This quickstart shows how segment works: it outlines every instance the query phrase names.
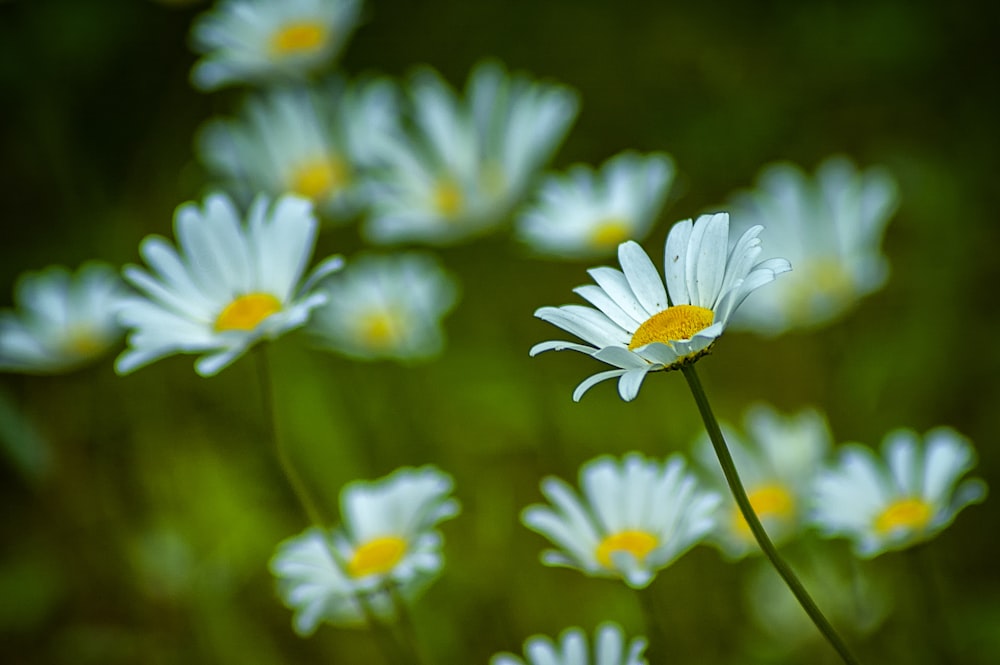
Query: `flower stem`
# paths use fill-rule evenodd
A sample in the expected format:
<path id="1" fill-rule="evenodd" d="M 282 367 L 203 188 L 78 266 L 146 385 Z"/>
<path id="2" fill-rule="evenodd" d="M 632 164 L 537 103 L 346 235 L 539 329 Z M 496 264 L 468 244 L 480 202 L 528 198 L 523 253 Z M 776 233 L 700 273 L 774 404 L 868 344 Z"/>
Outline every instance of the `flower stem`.
<path id="1" fill-rule="evenodd" d="M 858 661 L 818 607 L 787 563 L 781 558 L 754 511 L 740 479 L 732 457 L 693 365 L 689 364 L 681 367 L 699 410 L 733 496 L 742 514 L 761 549 L 818 629 L 840 656 L 847 665 L 860 665 Z"/>
<path id="2" fill-rule="evenodd" d="M 257 365 L 263 411 L 275 448 L 276 454 L 283 472 L 294 492 L 302 508 L 309 523 L 326 531 L 326 523 L 306 487 L 290 458 L 279 433 L 276 420 L 273 393 L 274 389 L 266 349 L 262 346 L 256 354 Z"/>

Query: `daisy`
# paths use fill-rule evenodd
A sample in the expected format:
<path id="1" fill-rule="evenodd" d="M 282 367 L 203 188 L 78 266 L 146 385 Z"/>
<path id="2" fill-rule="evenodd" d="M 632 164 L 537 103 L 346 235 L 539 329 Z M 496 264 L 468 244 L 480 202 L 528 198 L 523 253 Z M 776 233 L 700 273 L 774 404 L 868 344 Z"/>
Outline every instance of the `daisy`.
<path id="1" fill-rule="evenodd" d="M 529 528 L 547 537 L 561 549 L 542 552 L 542 562 L 547 565 L 575 568 L 591 576 L 619 578 L 634 589 L 649 585 L 658 570 L 666 567 L 704 537 L 714 526 L 713 515 L 722 497 L 699 489 L 695 477 L 685 470 L 685 463 L 679 455 L 673 455 L 664 463 L 647 459 L 639 453 L 630 453 L 620 461 L 605 455 L 589 462 L 580 469 L 580 483 L 584 496 L 582 501 L 569 485 L 554 477 L 545 478 L 541 490 L 554 506 L 532 505 L 523 512 L 522 521 Z"/>
<path id="2" fill-rule="evenodd" d="M 379 141 L 396 131 L 396 103 L 393 86 L 387 80 L 373 80 L 350 88 L 340 81 L 321 94 L 304 88 L 283 88 L 250 98 L 238 119 L 214 119 L 204 126 L 198 137 L 198 146 L 202 159 L 212 172 L 228 182 L 247 199 L 258 191 L 276 195 L 294 193 L 314 201 L 318 211 L 334 218 L 345 219 L 355 212 L 363 202 L 360 172 L 371 159 Z"/>
<path id="3" fill-rule="evenodd" d="M 780 543 L 799 533 L 805 525 L 806 509 L 814 480 L 832 443 L 826 420 L 816 410 L 806 409 L 792 416 L 783 416 L 768 406 L 761 404 L 749 408 L 745 417 L 746 440 L 724 425 L 725 437 L 753 509 L 773 542 Z M 720 506 L 717 525 L 710 538 L 728 557 L 737 558 L 760 551 L 747 523 L 733 499 Z M 702 465 L 719 491 L 725 494 L 727 485 L 720 466 L 708 438 L 704 434 L 695 447 Z"/>
<path id="4" fill-rule="evenodd" d="M 918 434 L 909 430 L 898 430 L 887 435 L 882 445 L 880 459 L 868 448 L 855 444 L 843 446 L 838 464 L 821 473 L 815 483 L 813 522 L 826 536 L 844 536 L 851 540 L 855 551 L 860 557 L 870 558 L 889 550 L 898 550 L 929 539 L 948 526 L 962 508 L 985 498 L 986 484 L 979 479 L 970 479 L 959 483 L 959 479 L 975 465 L 975 453 L 970 443 L 951 428 L 938 428 L 927 433 L 922 443 Z"/>
<path id="5" fill-rule="evenodd" d="M 18 309 L 0 311 L 0 371 L 32 373 L 56 373 L 71 370 L 99 358 L 122 339 L 123 332 L 116 318 L 116 308 L 127 293 L 114 268 L 102 263 L 92 262 L 82 265 L 75 274 L 60 266 L 51 266 L 41 271 L 25 273 L 17 281 L 14 292 L 14 301 Z"/>
<path id="6" fill-rule="evenodd" d="M 440 319 L 455 305 L 458 289 L 455 280 L 443 271 L 436 259 L 429 255 L 410 253 L 393 256 L 363 255 L 352 261 L 345 270 L 327 281 L 324 288 L 328 296 L 327 304 L 316 310 L 308 329 L 321 345 L 355 358 L 369 360 L 384 358 L 402 361 L 426 359 L 438 355 L 445 343 Z"/>
<path id="7" fill-rule="evenodd" d="M 861 172 L 845 157 L 832 157 L 821 163 L 813 178 L 792 164 L 782 163 L 769 166 L 760 173 L 755 190 L 740 193 L 733 197 L 731 205 L 734 227 L 741 229 L 766 222 L 771 232 L 770 254 L 786 257 L 796 265 L 796 272 L 757 299 L 754 308 L 743 311 L 732 323 L 737 327 L 774 335 L 791 329 L 826 324 L 843 314 L 863 297 L 881 288 L 887 279 L 889 267 L 880 247 L 886 226 L 897 207 L 898 193 L 895 181 L 884 169 L 873 167 Z"/>
<path id="8" fill-rule="evenodd" d="M 341 258 L 332 256 L 319 264 L 303 284 L 301 279 L 315 243 L 317 225 L 310 202 L 294 196 L 284 196 L 273 203 L 263 194 L 253 201 L 244 223 L 230 199 L 223 194 L 208 195 L 202 207 L 192 202 L 178 207 L 173 224 L 179 241 L 179 252 L 164 238 L 149 235 L 140 245 L 140 252 L 153 271 L 127 265 L 124 276 L 142 295 L 124 300 L 119 320 L 130 330 L 129 348 L 118 357 L 115 369 L 123 375 L 173 353 L 206 353 L 194 365 L 201 376 L 212 376 L 231 363 L 260 339 L 272 339 L 305 324 L 312 310 L 324 303 L 327 297 L 314 287 L 319 279 L 341 267 Z"/>
<path id="9" fill-rule="evenodd" d="M 464 239 L 496 226 L 520 199 L 537 172 L 561 142 L 577 112 L 577 94 L 562 86 L 535 82 L 522 75 L 510 75 L 496 62 L 481 63 L 471 72 L 464 97 L 460 98 L 433 70 L 423 69 L 412 78 L 409 90 L 412 103 L 412 123 L 406 136 L 386 149 L 372 185 L 373 212 L 364 231 L 371 241 L 380 243 L 415 241 L 442 244 Z"/>
<path id="10" fill-rule="evenodd" d="M 279 581 L 279 590 L 285 603 L 296 611 L 294 626 L 300 634 L 311 634 L 322 620 L 341 625 L 363 624 L 369 616 L 385 621 L 395 616 L 394 594 L 398 593 L 407 601 L 413 601 L 440 571 L 443 564 L 441 535 L 434 529 L 440 522 L 458 515 L 459 505 L 450 495 L 453 483 L 451 477 L 430 465 L 418 469 L 402 468 L 376 482 L 351 482 L 341 493 L 340 505 L 345 524 L 331 532 L 314 528 L 281 544 L 271 563 L 271 569 Z"/>
<path id="11" fill-rule="evenodd" d="M 597 171 L 583 165 L 577 165 L 563 176 L 550 176 L 542 182 L 536 202 L 517 219 L 517 229 L 519 238 L 539 253 L 568 258 L 587 257 L 607 254 L 620 243 L 631 238 L 640 240 L 648 233 L 665 199 L 674 175 L 673 161 L 667 154 L 657 153 L 643 156 L 633 152 L 624 152 L 609 160 Z"/>
<path id="12" fill-rule="evenodd" d="M 193 24 L 191 33 L 193 48 L 205 56 L 192 69 L 192 80 L 199 89 L 210 90 L 236 83 L 262 83 L 300 79 L 331 63 L 357 25 L 360 6 L 360 0 L 223 0 L 214 9 L 199 16 Z"/>
<path id="13" fill-rule="evenodd" d="M 776 258 L 754 263 L 761 251 L 760 225 L 747 230 L 730 249 L 729 242 L 729 216 L 724 212 L 679 222 L 669 232 L 665 247 L 666 287 L 648 255 L 633 240 L 620 244 L 618 252 L 621 271 L 608 267 L 593 268 L 588 272 L 598 284 L 578 287 L 575 292 L 595 306 L 570 305 L 539 308 L 534 315 L 581 338 L 586 344 L 561 341 L 545 341 L 531 348 L 531 356 L 549 350 L 576 350 L 616 367 L 583 380 L 572 396 L 577 402 L 592 385 L 611 378 L 619 378 L 619 394 L 626 402 L 635 398 L 647 372 L 676 369 L 707 354 L 727 325 L 732 314 L 749 294 L 791 268 L 787 260 Z"/>
<path id="14" fill-rule="evenodd" d="M 545 636 L 537 635 L 530 638 L 525 642 L 524 649 L 525 659 L 507 653 L 497 654 L 490 660 L 490 665 L 592 665 L 647 665 L 648 661 L 642 655 L 648 644 L 644 637 L 635 637 L 626 644 L 624 632 L 620 626 L 613 622 L 606 622 L 598 627 L 592 652 L 589 647 L 587 637 L 583 630 L 575 627 L 564 630 L 559 637 L 558 643 Z"/>

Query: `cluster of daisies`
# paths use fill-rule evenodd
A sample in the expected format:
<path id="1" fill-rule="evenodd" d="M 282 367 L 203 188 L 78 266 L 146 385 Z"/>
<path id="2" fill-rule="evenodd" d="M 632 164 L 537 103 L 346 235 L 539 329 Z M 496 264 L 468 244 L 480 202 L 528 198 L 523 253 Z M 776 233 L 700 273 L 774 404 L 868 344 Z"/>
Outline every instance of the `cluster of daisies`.
<path id="1" fill-rule="evenodd" d="M 879 167 L 860 170 L 844 157 L 829 158 L 811 175 L 788 163 L 765 167 L 755 188 L 733 196 L 723 212 L 675 223 L 667 235 L 661 272 L 639 243 L 654 226 L 670 194 L 676 166 L 668 154 L 622 151 L 597 168 L 579 164 L 558 175 L 541 173 L 568 132 L 580 105 L 571 88 L 509 72 L 494 60 L 476 65 L 460 93 L 427 66 L 400 83 L 373 75 L 355 80 L 331 70 L 362 15 L 358 0 L 224 0 L 195 21 L 192 44 L 203 56 L 192 71 L 193 84 L 206 91 L 230 85 L 252 86 L 235 117 L 210 119 L 196 137 L 201 160 L 220 190 L 176 208 L 173 241 L 154 234 L 138 246 L 145 266 L 128 265 L 120 272 L 103 263 L 87 263 L 75 274 L 59 266 L 22 276 L 14 289 L 18 310 L 0 312 L 0 370 L 43 373 L 68 371 L 102 356 L 129 336 L 114 366 L 123 375 L 175 353 L 198 354 L 194 369 L 202 376 L 216 375 L 256 344 L 302 328 L 317 346 L 360 360 L 385 359 L 406 362 L 434 357 L 445 347 L 441 320 L 457 303 L 458 283 L 433 254 L 412 250 L 312 259 L 320 230 L 359 221 L 361 236 L 371 245 L 453 245 L 512 222 L 515 236 L 536 255 L 575 260 L 617 254 L 620 268 L 601 266 L 588 271 L 594 283 L 574 289 L 588 303 L 540 308 L 535 315 L 577 338 L 542 342 L 530 351 L 573 350 L 611 367 L 580 382 L 574 400 L 602 381 L 616 379 L 620 397 L 630 402 L 650 373 L 684 368 L 708 353 L 729 327 L 773 334 L 830 323 L 886 281 L 889 270 L 879 244 L 897 201 L 896 183 Z M 861 444 L 842 444 L 831 462 L 831 438 L 822 416 L 809 410 L 788 418 L 759 406 L 748 414 L 745 434 L 724 428 L 753 508 L 774 540 L 784 542 L 807 530 L 850 539 L 857 556 L 870 557 L 931 538 L 986 492 L 981 480 L 963 480 L 976 456 L 967 440 L 946 427 L 921 436 L 903 429 L 887 436 L 879 455 Z M 731 559 L 756 551 L 747 523 L 726 495 L 720 470 L 705 440 L 695 445 L 696 470 L 678 453 L 661 461 L 638 453 L 593 459 L 580 468 L 579 491 L 558 478 L 546 478 L 540 487 L 551 505 L 530 506 L 521 513 L 524 524 L 553 542 L 541 561 L 641 588 L 695 544 L 711 541 Z M 323 622 L 348 626 L 390 621 L 443 571 L 441 522 L 459 514 L 450 475 L 428 466 L 401 469 L 378 481 L 350 483 L 340 494 L 341 525 L 315 525 L 280 545 L 270 564 L 297 632 L 308 636 Z M 525 645 L 524 658 L 535 665 L 589 663 L 590 643 L 582 630 L 570 627 L 557 640 L 534 636 Z M 599 625 L 591 649 L 598 665 L 644 664 L 645 638 L 627 639 L 619 625 Z M 523 663 L 518 656 L 499 654 L 493 665 Z M 760 242 L 766 225 L 769 251 Z"/>

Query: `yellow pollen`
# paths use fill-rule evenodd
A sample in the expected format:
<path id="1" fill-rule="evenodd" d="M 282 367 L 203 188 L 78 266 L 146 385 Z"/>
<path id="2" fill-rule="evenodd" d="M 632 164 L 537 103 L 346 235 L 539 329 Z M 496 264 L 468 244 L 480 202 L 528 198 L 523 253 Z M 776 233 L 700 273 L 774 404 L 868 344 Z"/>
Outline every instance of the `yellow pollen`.
<path id="1" fill-rule="evenodd" d="M 342 161 L 334 158 L 328 159 L 319 159 L 306 162 L 296 168 L 293 172 L 290 181 L 290 189 L 296 193 L 312 199 L 319 199 L 342 187 L 348 179 L 348 174 L 346 166 Z"/>
<path id="2" fill-rule="evenodd" d="M 308 21 L 288 23 L 271 37 L 270 47 L 273 55 L 284 56 L 308 54 L 321 48 L 327 39 L 327 30 L 323 25 Z"/>
<path id="3" fill-rule="evenodd" d="M 102 351 L 106 345 L 104 341 L 96 334 L 92 331 L 86 328 L 75 328 L 68 333 L 65 343 L 65 348 L 74 355 L 83 356 L 90 356 L 95 355 Z"/>
<path id="4" fill-rule="evenodd" d="M 595 226 L 590 235 L 590 241 L 592 246 L 599 248 L 615 246 L 629 238 L 630 232 L 630 227 L 624 220 L 616 218 L 610 218 L 601 221 Z"/>
<path id="5" fill-rule="evenodd" d="M 673 341 L 688 340 L 696 333 L 712 325 L 714 318 L 714 313 L 708 309 L 692 305 L 677 305 L 666 309 L 654 315 L 645 321 L 634 333 L 628 347 L 632 350 L 653 342 L 658 342 L 669 344 Z"/>
<path id="6" fill-rule="evenodd" d="M 384 536 L 369 541 L 358 547 L 347 565 L 348 573 L 354 577 L 363 577 L 372 575 L 389 573 L 401 559 L 407 550 L 407 544 L 404 539 L 394 536 Z"/>
<path id="7" fill-rule="evenodd" d="M 874 529 L 881 534 L 886 534 L 900 529 L 917 530 L 926 526 L 932 518 L 932 509 L 928 503 L 918 498 L 903 498 L 892 503 L 875 518 Z"/>
<path id="8" fill-rule="evenodd" d="M 456 215 L 460 212 L 464 204 L 462 192 L 456 183 L 448 179 L 439 182 L 436 186 L 433 193 L 433 204 L 437 211 L 444 216 L 449 217 Z"/>
<path id="9" fill-rule="evenodd" d="M 597 561 L 606 568 L 615 568 L 612 556 L 615 552 L 630 552 L 638 561 L 642 562 L 645 558 L 658 544 L 657 538 L 647 532 L 635 530 L 625 530 L 608 536 L 598 544 L 595 554 Z"/>
<path id="10" fill-rule="evenodd" d="M 399 340 L 403 323 L 400 316 L 394 312 L 382 310 L 384 311 L 373 311 L 364 315 L 361 319 L 358 328 L 359 335 L 366 345 L 374 348 L 383 349 L 394 346 Z"/>
<path id="11" fill-rule="evenodd" d="M 265 319 L 275 313 L 281 311 L 281 303 L 275 296 L 265 293 L 251 293 L 237 298 L 224 308 L 215 321 L 214 328 L 216 332 L 221 332 L 233 330 L 250 331 L 254 329 Z"/>
<path id="12" fill-rule="evenodd" d="M 793 518 L 795 510 L 795 503 L 793 497 L 783 486 L 776 484 L 762 486 L 753 491 L 748 493 L 748 498 L 755 513 L 762 520 L 768 518 L 778 518 L 786 520 Z M 752 536 L 749 526 L 737 507 L 733 517 L 734 528 L 740 533 L 748 537 Z"/>

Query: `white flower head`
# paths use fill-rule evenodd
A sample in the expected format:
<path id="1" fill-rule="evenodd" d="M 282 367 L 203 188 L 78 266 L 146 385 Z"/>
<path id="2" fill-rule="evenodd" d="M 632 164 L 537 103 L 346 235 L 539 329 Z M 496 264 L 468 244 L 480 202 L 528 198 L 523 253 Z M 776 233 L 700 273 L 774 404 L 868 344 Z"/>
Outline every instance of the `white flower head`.
<path id="1" fill-rule="evenodd" d="M 441 319 L 456 303 L 458 288 L 455 280 L 443 270 L 434 256 L 415 253 L 394 255 L 363 255 L 350 261 L 346 269 L 325 282 L 324 288 L 328 296 L 327 304 L 316 310 L 308 328 L 320 345 L 359 359 L 371 360 L 384 358 L 400 361 L 423 360 L 437 355 L 445 345 Z"/>
<path id="2" fill-rule="evenodd" d="M 535 203 L 520 215 L 517 221 L 518 236 L 538 253 L 565 258 L 593 257 L 607 254 L 625 240 L 645 238 L 664 202 L 674 176 L 673 160 L 667 154 L 655 153 L 645 156 L 632 152 L 624 152 L 605 162 L 598 172 L 584 165 L 575 165 L 565 175 L 548 177 L 541 183 Z"/>
<path id="3" fill-rule="evenodd" d="M 459 512 L 458 502 L 450 496 L 453 483 L 450 476 L 431 466 L 402 468 L 375 482 L 355 481 L 341 491 L 340 505 L 344 524 L 331 532 L 313 528 L 280 544 L 271 562 L 271 570 L 279 581 L 279 591 L 286 605 L 295 610 L 293 625 L 298 633 L 309 636 L 322 621 L 344 626 L 363 625 L 372 619 L 385 622 L 395 618 L 397 609 L 390 585 L 406 602 L 413 602 L 443 567 L 442 538 L 435 528 L 440 522 L 453 517 Z"/>
<path id="4" fill-rule="evenodd" d="M 509 653 L 496 654 L 490 661 L 490 665 L 648 665 L 648 661 L 642 656 L 648 643 L 644 637 L 636 637 L 626 642 L 624 632 L 620 626 L 613 622 L 606 622 L 597 627 L 593 650 L 589 646 L 587 636 L 581 628 L 574 627 L 564 630 L 556 642 L 545 636 L 537 635 L 526 640 L 524 647 L 524 659 Z"/>
<path id="5" fill-rule="evenodd" d="M 319 212 L 334 219 L 348 219 L 364 203 L 361 171 L 372 158 L 375 136 L 380 140 L 396 131 L 396 101 L 392 84 L 386 80 L 374 80 L 349 86 L 338 80 L 322 93 L 301 87 L 275 89 L 249 99 L 238 119 L 213 119 L 204 126 L 198 137 L 199 152 L 206 165 L 246 199 L 259 192 L 275 195 L 293 193 L 313 200 Z"/>
<path id="6" fill-rule="evenodd" d="M 125 299 L 120 309 L 120 321 L 131 330 L 127 348 L 117 359 L 116 370 L 122 375 L 174 353 L 205 353 L 194 365 L 201 376 L 213 375 L 237 359 L 260 339 L 273 339 L 305 324 L 312 310 L 325 302 L 327 296 L 316 289 L 316 281 L 340 267 L 342 260 L 333 256 L 320 263 L 303 283 L 302 276 L 314 248 L 317 226 L 310 201 L 293 196 L 283 196 L 273 203 L 263 194 L 255 199 L 244 221 L 228 196 L 217 194 L 208 196 L 201 207 L 192 202 L 179 206 L 173 220 L 180 251 L 160 236 L 149 236 L 140 244 L 140 252 L 152 271 L 136 266 L 126 266 L 124 276 L 142 295 Z"/>
<path id="7" fill-rule="evenodd" d="M 724 424 L 725 437 L 751 504 L 773 542 L 780 543 L 800 533 L 805 525 L 814 478 L 821 469 L 825 457 L 831 446 L 831 436 L 825 418 L 815 410 L 807 409 L 790 416 L 784 416 L 768 406 L 759 403 L 747 410 L 744 422 L 745 440 Z M 746 521 L 728 491 L 726 481 L 707 435 L 703 435 L 695 445 L 697 457 L 719 491 L 729 497 L 719 508 L 717 527 L 709 537 L 728 557 L 737 558 L 760 551 Z"/>
<path id="8" fill-rule="evenodd" d="M 535 82 L 522 75 L 510 75 L 495 61 L 480 64 L 471 72 L 463 99 L 433 70 L 423 68 L 412 77 L 409 88 L 413 114 L 408 134 L 385 148 L 380 167 L 373 175 L 372 192 L 373 213 L 364 230 L 370 240 L 381 243 L 417 241 L 435 244 L 453 243 L 486 231 L 499 223 L 524 194 L 533 177 L 561 142 L 577 112 L 577 95 L 569 89 L 559 85 Z"/>
<path id="9" fill-rule="evenodd" d="M 301 79 L 328 65 L 336 57 L 357 25 L 361 3 L 357 0 L 224 0 L 194 21 L 191 34 L 193 48 L 205 56 L 192 69 L 192 80 L 199 89 L 210 90 L 237 83 L 259 84 Z"/>
<path id="10" fill-rule="evenodd" d="M 542 491 L 554 506 L 534 505 L 523 510 L 522 521 L 527 527 L 549 538 L 560 549 L 543 551 L 542 562 L 547 565 L 575 568 L 591 576 L 620 578 L 632 588 L 642 588 L 650 583 L 658 570 L 666 567 L 703 538 L 714 526 L 714 513 L 721 500 L 720 495 L 700 489 L 694 476 L 686 470 L 684 460 L 676 454 L 662 463 L 647 459 L 639 453 L 630 453 L 620 461 L 605 455 L 582 465 L 580 472 L 581 499 L 567 483 L 550 476 L 542 482 Z"/>
<path id="11" fill-rule="evenodd" d="M 742 229 L 757 224 L 767 224 L 770 234 L 768 255 L 787 257 L 795 266 L 797 271 L 755 300 L 755 307 L 744 311 L 734 319 L 733 326 L 766 334 L 779 334 L 790 329 L 823 325 L 840 316 L 865 296 L 881 288 L 887 279 L 889 268 L 880 246 L 885 229 L 898 204 L 897 185 L 889 173 L 878 166 L 860 171 L 845 157 L 832 157 L 823 162 L 812 177 L 790 163 L 771 164 L 760 173 L 755 190 L 740 193 L 733 197 L 731 205 L 734 227 Z"/>
<path id="12" fill-rule="evenodd" d="M 881 447 L 881 459 L 868 448 L 854 443 L 843 446 L 838 463 L 820 474 L 816 479 L 812 520 L 824 535 L 848 537 L 859 556 L 869 558 L 890 550 L 902 549 L 931 538 L 948 526 L 963 507 L 985 499 L 987 485 L 979 479 L 958 480 L 975 466 L 975 453 L 970 443 L 951 428 L 938 428 L 927 433 L 922 443 L 918 433 L 908 430 L 897 430 L 887 435 Z"/>
<path id="13" fill-rule="evenodd" d="M 533 346 L 531 356 L 549 350 L 576 350 L 617 368 L 588 377 L 576 389 L 572 398 L 578 401 L 589 388 L 602 381 L 618 377 L 619 394 L 626 402 L 635 398 L 647 372 L 674 369 L 704 356 L 724 331 L 732 315 L 749 294 L 791 268 L 787 260 L 775 258 L 759 262 L 761 225 L 747 230 L 731 248 L 729 242 L 729 216 L 724 212 L 679 222 L 671 228 L 665 243 L 665 284 L 647 254 L 633 240 L 620 244 L 618 254 L 622 270 L 602 266 L 588 271 L 597 284 L 578 287 L 575 291 L 594 306 L 569 305 L 539 308 L 534 315 L 582 339 L 586 344 L 551 340 Z"/>
<path id="14" fill-rule="evenodd" d="M 98 358 L 119 342 L 124 334 L 116 319 L 116 311 L 126 291 L 117 273 L 111 266 L 96 261 L 82 265 L 75 274 L 60 266 L 51 266 L 39 272 L 28 272 L 19 277 L 14 290 L 14 300 L 17 310 L 0 310 L 0 371 L 32 373 L 55 373 L 69 371 Z"/>

